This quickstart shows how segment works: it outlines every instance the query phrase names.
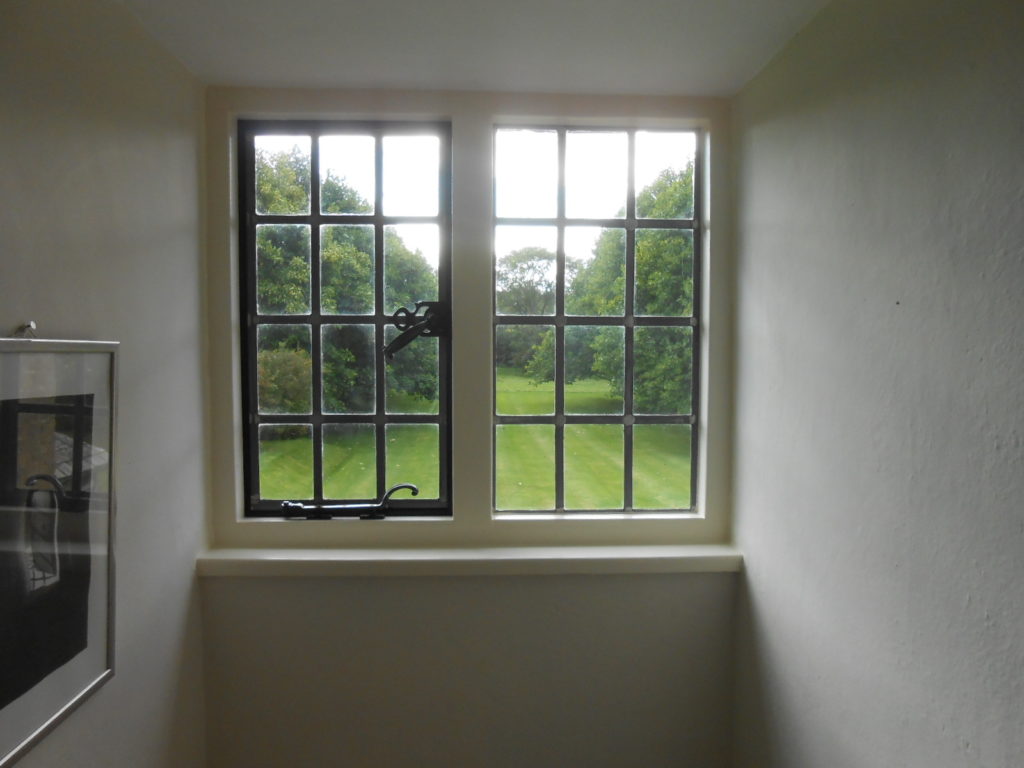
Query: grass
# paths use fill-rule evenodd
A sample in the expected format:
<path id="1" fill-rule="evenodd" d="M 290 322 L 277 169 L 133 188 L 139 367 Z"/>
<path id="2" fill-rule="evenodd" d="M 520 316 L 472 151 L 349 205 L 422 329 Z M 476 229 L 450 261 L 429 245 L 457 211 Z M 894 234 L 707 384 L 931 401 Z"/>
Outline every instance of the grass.
<path id="1" fill-rule="evenodd" d="M 329 498 L 376 498 L 375 440 L 373 428 L 360 425 L 347 425 L 324 436 L 324 489 Z M 386 435 L 386 487 L 401 482 L 411 482 L 419 487 L 421 499 L 438 498 L 438 438 L 436 425 L 389 425 Z M 261 496 L 266 499 L 308 499 L 312 497 L 312 441 L 308 438 L 263 441 L 260 448 L 260 474 Z M 401 491 L 392 498 L 411 498 L 411 492 Z"/>
<path id="2" fill-rule="evenodd" d="M 502 425 L 497 428 L 496 493 L 498 510 L 553 510 L 555 502 L 555 433 L 552 425 Z M 624 487 L 623 428 L 618 425 L 567 425 L 564 434 L 565 508 L 622 510 Z M 634 429 L 633 471 L 634 509 L 688 508 L 690 504 L 690 427 L 685 425 L 636 425 Z M 324 442 L 324 487 L 326 495 L 336 498 L 371 498 L 376 497 L 375 436 L 371 425 L 336 425 L 327 429 Z M 421 498 L 437 498 L 438 439 L 436 425 L 389 425 L 386 437 L 386 485 L 408 481 L 420 486 Z M 312 440 L 295 438 L 261 442 L 260 477 L 263 498 L 310 498 L 312 494 Z M 535 384 L 512 368 L 498 370 L 498 412 L 517 415 L 549 413 L 553 410 L 553 384 Z M 567 411 L 582 413 L 621 413 L 621 399 L 610 392 L 606 381 L 593 379 L 577 381 L 566 388 Z M 410 497 L 405 491 L 394 498 Z"/>
<path id="3" fill-rule="evenodd" d="M 554 412 L 554 382 L 536 383 L 513 367 L 499 367 L 497 371 L 497 401 L 498 413 L 504 415 L 546 415 Z M 582 379 L 565 386 L 565 405 L 567 413 L 584 414 L 621 414 L 623 409 L 622 398 L 611 393 L 608 382 L 600 379 Z"/>

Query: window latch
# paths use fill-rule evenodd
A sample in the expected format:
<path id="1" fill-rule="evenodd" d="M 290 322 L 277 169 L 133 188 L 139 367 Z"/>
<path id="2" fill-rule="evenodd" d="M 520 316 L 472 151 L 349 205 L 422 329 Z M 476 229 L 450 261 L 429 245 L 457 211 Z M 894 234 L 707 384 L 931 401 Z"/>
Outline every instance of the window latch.
<path id="1" fill-rule="evenodd" d="M 386 517 L 385 511 L 390 508 L 390 497 L 400 490 L 410 490 L 413 496 L 418 495 L 419 490 L 416 485 L 409 483 L 399 483 L 388 489 L 380 500 L 372 503 L 314 504 L 305 504 L 293 501 L 282 501 L 281 505 L 285 518 L 299 518 L 309 520 L 328 520 L 336 517 L 347 516 L 357 513 L 360 520 L 380 520 Z"/>
<path id="2" fill-rule="evenodd" d="M 394 354 L 406 346 L 419 336 L 435 337 L 445 335 L 448 330 L 448 318 L 446 308 L 441 302 L 427 301 L 417 302 L 412 312 L 402 306 L 392 314 L 392 321 L 394 325 L 401 333 L 384 347 L 384 356 L 389 361 L 393 360 Z"/>

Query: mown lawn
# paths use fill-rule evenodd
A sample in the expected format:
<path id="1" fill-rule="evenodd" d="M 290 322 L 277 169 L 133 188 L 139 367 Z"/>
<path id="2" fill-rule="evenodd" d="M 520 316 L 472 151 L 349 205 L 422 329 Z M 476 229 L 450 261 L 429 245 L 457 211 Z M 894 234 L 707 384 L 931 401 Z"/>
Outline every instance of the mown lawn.
<path id="1" fill-rule="evenodd" d="M 497 430 L 496 489 L 498 510 L 549 510 L 555 507 L 555 462 L 554 427 L 550 425 L 500 425 Z M 565 501 L 567 509 L 622 509 L 624 492 L 623 429 L 620 425 L 567 425 L 565 431 Z M 683 425 L 635 425 L 634 434 L 633 486 L 635 509 L 687 508 L 690 504 L 690 427 Z M 376 497 L 375 441 L 373 429 L 368 425 L 336 425 L 325 432 L 324 459 L 324 493 L 333 498 L 372 498 Z M 386 486 L 408 481 L 419 485 L 422 498 L 437 498 L 438 437 L 435 425 L 390 425 L 387 434 Z M 310 498 L 312 494 L 312 443 L 310 439 L 284 439 L 261 443 L 260 477 L 262 498 Z M 553 409 L 553 384 L 535 384 L 514 370 L 498 370 L 498 412 L 515 415 L 551 413 Z M 581 413 L 621 413 L 622 405 L 603 380 L 583 380 L 566 387 L 566 411 Z M 404 491 L 395 498 L 410 496 Z"/>
<path id="2" fill-rule="evenodd" d="M 340 498 L 371 499 L 377 496 L 376 486 L 375 441 L 373 428 L 348 428 L 324 436 L 324 492 L 329 497 Z M 438 434 L 436 425 L 389 425 L 386 436 L 386 486 L 403 482 L 411 482 L 419 487 L 421 499 L 438 498 Z M 312 444 L 310 439 L 285 439 L 261 443 L 260 473 L 261 497 L 267 499 L 307 499 L 312 497 Z M 392 498 L 411 498 L 411 492 L 401 491 Z"/>
<path id="3" fill-rule="evenodd" d="M 535 383 L 516 369 L 509 367 L 499 367 L 497 371 L 497 401 L 498 413 L 504 415 L 544 415 L 554 413 L 554 382 Z M 582 379 L 565 386 L 565 402 L 566 412 L 572 414 L 621 414 L 623 409 L 622 398 L 611 393 L 607 382 L 599 379 Z"/>
<path id="4" fill-rule="evenodd" d="M 555 497 L 554 456 L 554 427 L 549 425 L 501 425 L 497 431 L 497 509 L 502 510 L 549 510 L 554 508 Z M 621 509 L 623 502 L 623 428 L 616 425 L 567 425 L 565 435 L 565 509 Z M 665 509 L 690 507 L 690 427 L 683 425 L 636 425 L 634 429 L 634 465 L 633 469 L 634 509 Z"/>

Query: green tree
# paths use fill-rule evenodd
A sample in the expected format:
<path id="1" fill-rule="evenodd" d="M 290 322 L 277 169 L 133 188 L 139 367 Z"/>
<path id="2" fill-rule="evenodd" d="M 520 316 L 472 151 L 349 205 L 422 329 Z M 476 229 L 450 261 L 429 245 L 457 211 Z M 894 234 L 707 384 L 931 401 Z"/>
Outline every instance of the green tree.
<path id="1" fill-rule="evenodd" d="M 634 348 L 634 409 L 646 413 L 687 413 L 691 408 L 692 370 L 692 334 L 685 329 L 676 327 L 650 327 L 636 329 Z M 677 316 L 693 312 L 693 241 L 690 232 L 677 229 L 652 229 L 643 231 L 643 236 L 637 238 L 636 265 L 636 312 L 648 315 Z M 637 195 L 637 214 L 645 218 L 687 218 L 693 213 L 693 163 L 680 171 L 665 170 Z"/>
<path id="2" fill-rule="evenodd" d="M 410 249 L 394 229 L 385 229 L 385 302 L 389 311 L 403 306 L 412 312 L 417 302 L 436 299 L 438 295 L 438 279 L 433 267 L 419 250 Z M 419 337 L 397 353 L 387 367 L 389 397 L 400 403 L 402 393 L 424 401 L 413 407 L 418 411 L 423 410 L 428 403 L 432 404 L 438 396 L 438 366 L 437 343 L 426 337 Z M 389 340 L 398 334 L 391 328 L 388 333 Z M 430 411 L 437 406 L 431 405 Z"/>
<path id="3" fill-rule="evenodd" d="M 652 228 L 637 231 L 635 257 L 635 313 L 652 316 L 678 316 L 692 313 L 693 282 L 692 278 L 693 244 L 687 230 Z M 692 370 L 692 345 L 689 333 L 676 327 L 637 328 L 634 347 L 634 409 L 643 413 L 676 413 L 689 411 Z M 581 264 L 566 264 L 566 310 L 568 314 L 613 316 L 622 314 L 625 288 L 624 229 L 605 229 L 599 236 L 591 259 Z M 623 342 L 621 329 L 610 327 L 598 329 L 580 328 L 576 339 L 566 338 L 566 382 L 590 376 L 607 380 L 613 393 L 622 396 L 624 389 Z M 679 171 L 667 169 L 637 194 L 637 213 L 640 218 L 688 218 L 693 210 L 693 164 Z M 551 381 L 554 375 L 553 359 L 554 337 L 549 331 L 538 342 L 523 370 L 536 381 Z"/>
<path id="4" fill-rule="evenodd" d="M 309 314 L 311 307 L 310 227 L 305 224 L 276 224 L 257 227 L 257 307 L 262 314 Z M 321 311 L 330 314 L 372 314 L 374 310 L 374 228 L 363 225 L 328 225 L 321 230 Z M 354 324 L 327 325 L 322 346 L 324 405 L 329 412 L 363 412 L 374 410 L 374 351 L 371 337 Z M 310 165 L 308 154 L 296 147 L 285 151 L 271 152 L 256 150 L 256 203 L 259 213 L 282 214 L 309 213 Z M 416 302 L 436 298 L 438 290 L 436 271 L 419 251 L 410 249 L 393 229 L 385 230 L 385 293 L 388 306 L 413 308 Z M 299 379 L 305 380 L 306 406 L 298 412 L 308 412 L 311 365 L 308 341 L 304 350 L 288 337 L 260 344 L 258 359 L 261 392 L 296 386 Z M 418 339 L 397 354 L 387 371 L 389 390 L 429 400 L 437 399 L 437 344 Z M 327 213 L 371 213 L 372 205 L 330 171 L 321 184 L 321 207 Z"/>
<path id="5" fill-rule="evenodd" d="M 259 351 L 258 376 L 260 410 L 269 413 L 294 414 L 308 413 L 310 408 L 310 387 L 312 362 L 308 351 L 283 346 Z"/>
<path id="6" fill-rule="evenodd" d="M 304 214 L 309 212 L 310 188 L 310 162 L 308 150 L 303 150 L 298 144 L 286 150 L 271 153 L 257 147 L 255 161 L 256 179 L 256 211 L 262 214 Z"/>
<path id="7" fill-rule="evenodd" d="M 365 214 L 373 212 L 373 205 L 364 199 L 353 189 L 345 183 L 345 179 L 335 175 L 334 171 L 329 169 L 322 181 L 320 193 L 321 212 L 328 213 Z"/>
<path id="8" fill-rule="evenodd" d="M 617 229 L 603 229 L 595 244 L 592 259 L 567 270 L 566 281 L 566 313 L 576 315 L 596 315 L 607 316 L 622 315 L 624 310 L 625 282 L 625 230 Z"/>
<path id="9" fill-rule="evenodd" d="M 310 230 L 308 225 L 301 224 L 259 225 L 256 232 L 257 246 L 257 303 L 259 311 L 264 314 L 307 314 L 310 310 Z"/>
<path id="10" fill-rule="evenodd" d="M 324 226 L 321 232 L 321 299 L 323 312 L 334 314 L 372 314 L 374 303 L 374 235 L 372 226 L 362 225 Z"/>
<path id="11" fill-rule="evenodd" d="M 553 313 L 555 304 L 555 254 L 543 248 L 532 246 L 514 251 L 498 259 L 495 277 L 496 285 L 496 302 L 498 312 L 504 314 L 541 315 Z"/>
<path id="12" fill-rule="evenodd" d="M 509 366 L 524 372 L 534 353 L 535 349 L 541 344 L 548 329 L 544 326 L 534 325 L 500 325 L 497 330 L 495 341 L 495 366 Z"/>
<path id="13" fill-rule="evenodd" d="M 323 366 L 323 405 L 325 411 L 336 413 L 366 413 L 375 411 L 375 363 L 372 327 L 350 324 L 324 325 L 322 346 Z"/>
<path id="14" fill-rule="evenodd" d="M 312 362 L 310 352 L 310 339 L 308 326 L 275 324 L 260 326 L 258 337 L 257 366 L 257 379 L 259 410 L 264 413 L 289 414 L 305 414 L 311 411 Z M 301 437 L 306 434 L 304 426 L 293 429 L 280 428 L 276 432 L 277 436 L 286 438 Z"/>

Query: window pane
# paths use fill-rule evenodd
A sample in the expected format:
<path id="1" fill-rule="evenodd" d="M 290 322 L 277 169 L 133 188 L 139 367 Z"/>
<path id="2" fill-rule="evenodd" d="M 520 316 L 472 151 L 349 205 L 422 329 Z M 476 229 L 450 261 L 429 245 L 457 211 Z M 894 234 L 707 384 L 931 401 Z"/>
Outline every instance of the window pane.
<path id="1" fill-rule="evenodd" d="M 322 361 L 323 411 L 331 414 L 350 413 L 373 413 L 375 409 L 375 370 L 374 325 L 323 325 L 322 330 Z"/>
<path id="2" fill-rule="evenodd" d="M 693 218 L 693 174 L 696 146 L 696 134 L 689 132 L 650 132 L 640 131 L 636 133 L 635 148 L 635 181 L 637 214 L 638 218 Z"/>
<path id="3" fill-rule="evenodd" d="M 691 480 L 690 461 L 691 429 L 690 425 L 658 424 L 654 425 L 635 425 L 633 432 L 633 479 L 634 509 L 685 509 L 691 507 Z"/>
<path id="4" fill-rule="evenodd" d="M 635 314 L 650 316 L 687 316 L 692 314 L 693 280 L 693 234 L 691 230 L 671 229 L 642 229 L 636 231 L 636 273 Z"/>
<path id="5" fill-rule="evenodd" d="M 507 226 L 496 226 L 495 231 L 495 304 L 497 314 L 550 315 L 554 313 L 555 302 L 557 227 Z"/>
<path id="6" fill-rule="evenodd" d="M 266 136 L 255 136 L 255 197 L 257 213 L 274 215 L 289 214 L 308 214 L 310 210 L 310 155 L 311 141 L 309 136 Z"/>
<path id="7" fill-rule="evenodd" d="M 587 425 L 571 424 L 564 427 L 565 508 L 578 510 L 601 509 L 622 509 L 624 502 L 623 426 L 619 425 Z"/>
<path id="8" fill-rule="evenodd" d="M 553 326 L 523 325 L 498 325 L 495 331 L 496 403 L 497 413 L 505 415 L 545 415 L 554 413 L 554 383 L 555 339 Z"/>
<path id="9" fill-rule="evenodd" d="M 321 226 L 321 311 L 325 314 L 372 314 L 374 306 L 374 230 L 372 225 Z"/>
<path id="10" fill-rule="evenodd" d="M 257 389 L 258 411 L 263 414 L 311 414 L 312 391 L 311 325 L 264 324 L 257 327 Z"/>
<path id="11" fill-rule="evenodd" d="M 436 301 L 438 296 L 438 285 L 437 274 L 440 250 L 439 227 L 434 224 L 404 224 L 384 227 L 384 312 L 390 315 L 401 306 L 412 311 L 418 301 Z"/>
<path id="12" fill-rule="evenodd" d="M 439 427 L 433 424 L 386 425 L 386 484 L 388 488 L 400 483 L 412 483 L 418 487 L 419 495 L 415 497 L 420 500 L 437 499 L 439 494 Z M 413 498 L 411 491 L 403 490 L 390 497 L 396 499 Z"/>
<path id="13" fill-rule="evenodd" d="M 419 336 L 395 354 L 394 359 L 386 363 L 386 381 L 385 400 L 387 413 L 406 414 L 435 414 L 439 413 L 438 360 L 439 341 L 436 337 Z M 385 329 L 385 341 L 388 343 L 401 333 L 393 325 Z"/>
<path id="14" fill-rule="evenodd" d="M 498 425 L 496 429 L 496 508 L 500 510 L 553 510 L 555 506 L 555 472 L 554 425 Z"/>
<path id="15" fill-rule="evenodd" d="M 440 139 L 436 136 L 385 136 L 382 141 L 383 155 L 383 214 L 388 215 L 411 215 L 434 216 L 439 212 Z"/>
<path id="16" fill-rule="evenodd" d="M 309 225 L 288 224 L 284 225 L 260 225 L 256 227 L 256 239 L 257 311 L 262 314 L 308 314 L 310 310 L 310 254 L 311 250 L 310 229 Z"/>
<path id="17" fill-rule="evenodd" d="M 324 136 L 319 139 L 320 205 L 322 213 L 349 214 L 373 214 L 375 194 L 375 140 L 373 136 L 340 135 L 336 136 Z"/>
<path id="18" fill-rule="evenodd" d="M 605 229 L 594 227 L 566 227 L 564 232 L 566 300 L 565 309 L 567 315 L 622 316 L 624 312 L 625 284 L 625 254 L 626 238 L 624 229 Z"/>
<path id="19" fill-rule="evenodd" d="M 496 131 L 495 172 L 496 215 L 500 217 L 553 217 L 557 215 L 558 156 L 558 140 L 556 131 L 544 131 L 509 129 Z"/>
<path id="20" fill-rule="evenodd" d="M 293 424 L 259 426 L 259 475 L 260 495 L 262 499 L 310 499 L 313 495 L 313 454 L 311 425 Z"/>
<path id="21" fill-rule="evenodd" d="M 691 409 L 692 355 L 692 330 L 688 327 L 643 327 L 635 329 L 634 354 L 634 414 L 689 414 Z"/>
<path id="22" fill-rule="evenodd" d="M 329 499 L 374 499 L 377 495 L 377 478 L 375 428 L 370 424 L 324 424 L 323 429 L 323 495 Z"/>
<path id="23" fill-rule="evenodd" d="M 571 217 L 600 218 L 625 217 L 628 163 L 627 133 L 591 132 L 569 132 L 566 136 L 565 178 L 566 190 L 566 216 Z"/>
<path id="24" fill-rule="evenodd" d="M 623 414 L 624 341 L 624 327 L 566 326 L 565 331 L 565 412 L 572 414 Z"/>

